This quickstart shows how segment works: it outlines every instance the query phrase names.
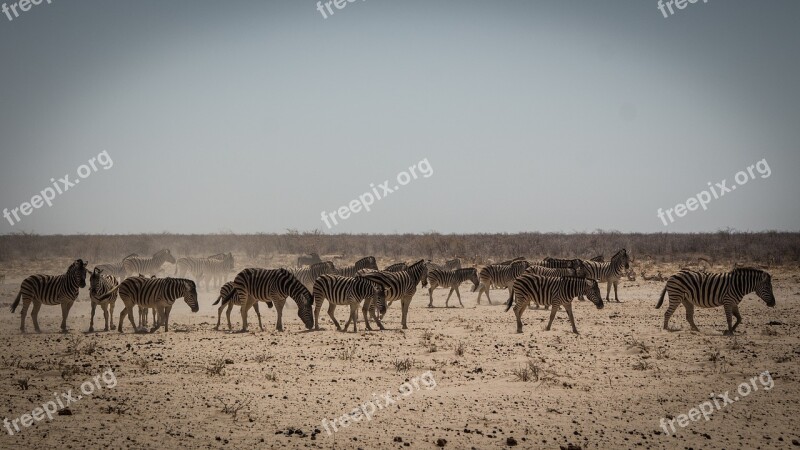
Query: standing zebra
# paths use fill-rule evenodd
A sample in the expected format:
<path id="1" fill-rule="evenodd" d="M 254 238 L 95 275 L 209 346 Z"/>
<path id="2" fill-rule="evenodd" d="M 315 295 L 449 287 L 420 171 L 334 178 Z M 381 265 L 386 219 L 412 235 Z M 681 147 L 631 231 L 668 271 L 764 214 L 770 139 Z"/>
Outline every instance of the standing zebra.
<path id="1" fill-rule="evenodd" d="M 211 285 L 216 286 L 223 284 L 228 274 L 234 270 L 234 259 L 232 253 L 225 253 L 206 258 L 181 258 L 176 261 L 176 266 L 175 275 L 182 277 L 188 272 L 192 273 L 196 280 L 198 285 L 205 279 L 207 292 Z"/>
<path id="2" fill-rule="evenodd" d="M 125 279 L 127 275 L 124 266 L 123 262 L 119 262 L 120 263 L 98 265 L 96 268 L 100 269 L 104 275 L 108 275 L 112 276 L 116 278 L 120 281 Z M 133 257 L 137 257 L 140 255 L 133 253 L 123 258 L 123 260 Z"/>
<path id="3" fill-rule="evenodd" d="M 405 270 L 409 269 L 407 263 L 403 262 L 398 262 L 400 263 L 395 263 L 385 268 L 384 271 L 391 272 L 396 272 Z"/>
<path id="4" fill-rule="evenodd" d="M 176 261 L 169 249 L 164 249 L 155 253 L 151 258 L 129 257 L 123 260 L 123 265 L 124 269 L 127 274 L 141 274 L 146 276 L 157 275 L 164 263 L 169 262 L 175 265 Z"/>
<path id="5" fill-rule="evenodd" d="M 79 289 L 86 287 L 87 263 L 79 258 L 71 264 L 64 274 L 55 276 L 36 274 L 25 278 L 22 283 L 18 294 L 10 308 L 13 314 L 22 300 L 21 321 L 20 330 L 25 333 L 25 320 L 29 306 L 33 303 L 31 315 L 35 331 L 39 334 L 38 313 L 41 305 L 61 305 L 62 313 L 62 319 L 61 328 L 62 332 L 67 332 L 66 322 L 70 309 L 79 294 Z"/>
<path id="6" fill-rule="evenodd" d="M 427 278 L 427 268 L 425 260 L 420 260 L 409 267 L 406 271 L 394 272 L 376 272 L 364 274 L 359 276 L 365 279 L 380 286 L 384 290 L 385 300 L 389 305 L 396 300 L 401 300 L 402 328 L 407 330 L 407 317 L 410 303 L 416 291 L 416 286 L 420 281 Z M 427 284 L 426 280 L 423 284 Z"/>
<path id="7" fill-rule="evenodd" d="M 118 323 L 118 332 L 122 332 L 124 319 L 126 314 L 135 330 L 136 328 L 133 316 L 133 306 L 139 306 L 140 310 L 152 308 L 158 312 L 158 317 L 149 332 L 157 331 L 163 320 L 164 332 L 168 331 L 169 314 L 176 300 L 182 297 L 193 313 L 197 312 L 199 308 L 196 286 L 194 281 L 182 278 L 148 278 L 139 276 L 127 278 L 118 286 L 119 295 L 125 306 L 120 315 Z M 103 301 L 115 293 L 115 288 L 97 299 Z"/>
<path id="8" fill-rule="evenodd" d="M 446 270 L 433 269 L 428 271 L 428 275 L 429 295 L 430 299 L 428 307 L 433 307 L 432 293 L 436 287 L 449 287 L 450 290 L 446 300 L 446 307 L 449 307 L 449 299 L 454 291 L 456 292 L 460 305 L 463 309 L 464 306 L 461 300 L 459 289 L 459 285 L 465 281 L 472 281 L 473 285 L 472 292 L 477 290 L 480 284 L 476 268 L 468 268 L 460 269 Z"/>
<path id="9" fill-rule="evenodd" d="M 319 331 L 319 316 L 323 302 L 327 298 L 329 303 L 328 314 L 338 331 L 343 331 L 335 317 L 334 312 L 337 305 L 350 305 L 350 316 L 344 328 L 345 333 L 352 320 L 355 332 L 357 332 L 358 312 L 358 307 L 363 299 L 363 313 L 366 329 L 372 330 L 367 316 L 368 312 L 381 330 L 385 329 L 375 312 L 376 303 L 380 314 L 386 313 L 386 304 L 382 289 L 371 282 L 361 277 L 344 277 L 337 275 L 323 275 L 314 282 L 313 289 L 313 296 L 315 305 L 314 316 L 314 329 Z"/>
<path id="10" fill-rule="evenodd" d="M 99 304 L 103 311 L 105 324 L 104 331 L 109 331 L 109 321 L 111 328 L 114 328 L 113 319 L 115 305 L 117 298 L 117 293 L 115 292 L 110 297 L 100 302 L 99 298 L 108 292 L 115 291 L 119 284 L 117 280 L 114 276 L 103 274 L 103 270 L 96 266 L 90 276 L 90 287 L 89 292 L 91 304 L 91 315 L 89 333 L 94 331 L 93 325 L 95 316 L 96 308 Z"/>
<path id="11" fill-rule="evenodd" d="M 656 306 L 659 309 L 662 305 L 666 294 L 669 293 L 669 306 L 664 317 L 663 328 L 667 331 L 669 321 L 676 308 L 682 303 L 686 309 L 686 318 L 693 331 L 699 331 L 693 320 L 695 306 L 705 308 L 724 306 L 728 329 L 723 334 L 732 335 L 741 321 L 741 317 L 738 306 L 745 295 L 753 292 L 766 303 L 768 307 L 774 307 L 775 303 L 770 274 L 757 268 L 737 268 L 730 272 L 724 273 L 707 273 L 688 270 L 682 270 L 669 278 Z M 732 315 L 736 318 L 736 322 L 732 325 Z"/>
<path id="12" fill-rule="evenodd" d="M 559 259 L 557 258 L 545 257 L 539 265 L 549 268 L 567 268 L 574 269 L 578 267 L 582 264 L 582 259 Z"/>
<path id="13" fill-rule="evenodd" d="M 277 314 L 277 323 L 276 329 L 283 332 L 282 313 L 287 297 L 291 296 L 298 306 L 298 314 L 307 329 L 311 329 L 314 325 L 312 306 L 313 298 L 308 289 L 287 269 L 268 269 L 248 268 L 238 273 L 234 281 L 234 289 L 222 299 L 223 302 L 228 301 L 236 294 L 245 302 L 241 308 L 242 320 L 242 328 L 240 332 L 247 332 L 247 313 L 250 307 L 259 301 L 265 301 L 270 308 L 275 303 Z"/>
<path id="14" fill-rule="evenodd" d="M 599 282 L 607 282 L 607 290 L 606 301 L 609 301 L 609 297 L 612 284 L 615 292 L 615 300 L 619 302 L 617 293 L 618 283 L 622 276 L 627 274 L 629 267 L 629 258 L 625 249 L 621 249 L 612 257 L 610 262 L 603 263 L 591 261 L 581 261 L 586 271 L 586 277 L 594 279 Z"/>
<path id="15" fill-rule="evenodd" d="M 218 322 L 214 330 L 218 330 L 220 325 L 222 310 L 227 306 L 226 314 L 229 330 L 231 330 L 232 326 L 230 317 L 233 306 L 241 306 L 244 304 L 244 300 L 239 294 L 234 294 L 230 300 L 223 302 L 218 309 Z M 218 305 L 234 288 L 233 282 L 226 282 L 220 290 L 220 294 L 218 298 L 212 305 Z M 253 306 L 258 318 L 259 327 L 262 331 L 264 330 L 261 319 L 258 303 L 256 302 Z"/>
<path id="16" fill-rule="evenodd" d="M 379 270 L 375 258 L 372 256 L 367 256 L 357 261 L 351 266 L 349 266 L 337 269 L 334 273 L 341 276 L 350 277 L 355 277 L 358 271 L 366 268 L 370 269 Z"/>
<path id="17" fill-rule="evenodd" d="M 552 306 L 550 317 L 545 330 L 549 331 L 556 314 L 560 307 L 564 306 L 572 326 L 573 333 L 578 334 L 574 319 L 571 301 L 575 296 L 586 294 L 599 310 L 604 307 L 597 280 L 575 277 L 546 277 L 530 274 L 523 274 L 513 284 L 512 295 L 507 302 L 507 312 L 515 301 L 514 310 L 517 322 L 517 333 L 522 333 L 522 325 L 521 316 L 532 300 L 538 306 Z"/>
<path id="18" fill-rule="evenodd" d="M 523 273 L 525 269 L 529 267 L 530 263 L 524 259 L 513 262 L 509 265 L 494 264 L 485 266 L 480 270 L 479 277 L 480 281 L 478 293 L 477 303 L 480 304 L 481 295 L 485 292 L 488 301 L 491 306 L 492 304 L 489 294 L 489 288 L 492 286 L 497 286 L 501 288 L 508 288 L 510 293 L 515 279 Z"/>
<path id="19" fill-rule="evenodd" d="M 292 269 L 287 269 L 311 292 L 313 288 L 314 282 L 322 275 L 330 273 L 335 273 L 337 269 L 331 261 L 324 261 L 326 262 L 315 263 L 307 267 Z"/>
<path id="20" fill-rule="evenodd" d="M 523 273 L 551 277 L 561 277 L 570 276 L 585 277 L 586 273 L 585 269 L 581 264 L 577 269 L 567 268 L 553 268 L 536 265 L 530 265 Z"/>

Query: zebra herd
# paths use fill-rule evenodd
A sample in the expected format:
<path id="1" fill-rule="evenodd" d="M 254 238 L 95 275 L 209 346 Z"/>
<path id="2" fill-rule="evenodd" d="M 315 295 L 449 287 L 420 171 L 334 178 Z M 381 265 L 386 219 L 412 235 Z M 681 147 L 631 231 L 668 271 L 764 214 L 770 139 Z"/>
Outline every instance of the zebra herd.
<path id="1" fill-rule="evenodd" d="M 440 266 L 428 260 L 420 260 L 409 265 L 404 262 L 393 264 L 380 271 L 373 256 L 363 257 L 350 266 L 338 268 L 330 261 L 320 261 L 303 268 L 246 268 L 222 286 L 214 305 L 219 304 L 217 330 L 220 326 L 222 311 L 227 308 L 228 330 L 232 329 L 230 314 L 233 306 L 240 306 L 243 333 L 248 330 L 247 314 L 251 307 L 256 310 L 260 330 L 264 330 L 258 305 L 262 301 L 277 312 L 276 330 L 283 331 L 283 310 L 289 296 L 296 303 L 299 317 L 307 330 L 318 329 L 321 309 L 325 300 L 329 302 L 328 314 L 337 329 L 347 331 L 351 322 L 356 333 L 360 305 L 366 329 L 371 330 L 370 319 L 383 331 L 383 317 L 393 302 L 400 300 L 402 329 L 407 329 L 410 304 L 418 286 L 428 287 L 429 307 L 433 307 L 433 291 L 437 288 L 450 288 L 444 307 L 454 292 L 463 308 L 459 287 L 464 282 L 471 282 L 473 292 L 478 291 L 477 304 L 484 293 L 490 305 L 489 288 L 509 289 L 506 311 L 514 309 L 518 333 L 522 333 L 522 315 L 529 306 L 551 308 L 546 331 L 550 329 L 557 312 L 562 306 L 566 310 L 573 332 L 578 333 L 572 309 L 572 299 L 586 296 L 599 309 L 604 306 L 598 283 L 607 283 L 606 301 L 610 301 L 610 289 L 614 286 L 615 300 L 619 302 L 617 290 L 619 279 L 630 270 L 628 252 L 622 248 L 606 263 L 600 257 L 589 260 L 548 258 L 533 262 L 520 258 L 487 265 L 478 270 L 475 266 L 462 268 L 460 260 L 451 260 Z M 176 300 L 182 298 L 194 313 L 199 310 L 197 286 L 204 278 L 207 285 L 224 282 L 234 268 L 233 254 L 229 253 L 202 258 L 174 258 L 167 248 L 148 258 L 130 255 L 117 264 L 96 266 L 91 273 L 89 292 L 92 307 L 89 331 L 94 331 L 95 309 L 99 306 L 103 311 L 106 331 L 114 328 L 114 306 L 118 296 L 124 305 L 118 319 L 117 330 L 122 333 L 124 317 L 138 330 L 147 326 L 147 309 L 153 309 L 153 332 L 162 326 L 167 332 L 170 312 Z M 727 273 L 711 273 L 682 270 L 668 279 L 656 307 L 660 308 L 669 293 L 669 306 L 664 317 L 663 327 L 667 330 L 670 318 L 680 304 L 685 307 L 687 320 L 693 331 L 698 331 L 693 319 L 694 308 L 724 307 L 728 328 L 725 334 L 732 334 L 741 321 L 738 305 L 746 294 L 754 292 L 771 308 L 775 305 L 770 273 L 754 268 L 737 268 Z M 73 262 L 61 276 L 33 275 L 25 278 L 11 307 L 12 313 L 22 303 L 20 330 L 24 333 L 27 312 L 32 303 L 31 316 L 35 331 L 39 333 L 38 314 L 41 305 L 60 305 L 62 309 L 61 331 L 67 332 L 67 317 L 80 289 L 86 287 L 87 263 L 79 258 Z M 351 312 L 343 328 L 334 317 L 335 306 L 347 306 Z M 159 278 L 165 262 L 175 263 L 175 277 Z M 134 305 L 140 309 L 138 329 L 133 314 Z M 190 273 L 196 280 L 183 278 Z"/>

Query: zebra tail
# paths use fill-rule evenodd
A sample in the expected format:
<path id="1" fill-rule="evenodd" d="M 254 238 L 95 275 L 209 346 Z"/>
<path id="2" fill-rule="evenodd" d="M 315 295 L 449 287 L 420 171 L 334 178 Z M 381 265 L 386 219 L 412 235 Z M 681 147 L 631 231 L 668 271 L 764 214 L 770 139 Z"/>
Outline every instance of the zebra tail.
<path id="1" fill-rule="evenodd" d="M 17 296 L 10 308 L 10 310 L 13 314 L 14 313 L 20 302 L 21 298 L 21 289 Z"/>
<path id="2" fill-rule="evenodd" d="M 658 302 L 655 308 L 658 309 L 662 306 L 667 290 L 666 284 L 661 294 Z"/>
<path id="3" fill-rule="evenodd" d="M 107 300 L 113 296 L 116 291 L 120 288 L 121 284 L 120 284 L 108 291 L 96 299 L 99 302 L 103 302 Z"/>
<path id="4" fill-rule="evenodd" d="M 219 304 L 223 299 L 223 297 L 224 296 L 220 295 L 217 300 L 213 303 L 212 302 L 212 306 L 215 305 Z M 223 304 L 227 303 L 227 301 L 226 300 Z"/>
<path id="5" fill-rule="evenodd" d="M 224 304 L 231 300 L 236 293 L 237 293 L 237 289 L 235 287 L 223 298 L 222 296 L 215 302 L 211 305 L 217 305 L 221 300 Z"/>

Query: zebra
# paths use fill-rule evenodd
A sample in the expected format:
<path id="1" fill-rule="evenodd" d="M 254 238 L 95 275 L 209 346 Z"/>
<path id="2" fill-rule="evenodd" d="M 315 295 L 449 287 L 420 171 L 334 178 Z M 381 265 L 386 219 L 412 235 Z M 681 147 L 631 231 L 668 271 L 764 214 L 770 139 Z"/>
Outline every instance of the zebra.
<path id="1" fill-rule="evenodd" d="M 611 258 L 610 262 L 601 263 L 592 261 L 582 261 L 582 265 L 586 271 L 586 277 L 595 279 L 599 282 L 607 282 L 607 290 L 606 301 L 609 301 L 609 297 L 612 284 L 615 292 L 615 300 L 619 303 L 617 291 L 618 287 L 618 283 L 621 277 L 626 274 L 630 267 L 628 254 L 625 249 L 621 249 Z"/>
<path id="2" fill-rule="evenodd" d="M 298 315 L 308 330 L 314 326 L 314 320 L 312 308 L 313 299 L 309 290 L 287 269 L 269 269 L 247 268 L 237 274 L 234 281 L 234 289 L 221 300 L 224 302 L 229 301 L 234 295 L 238 295 L 244 303 L 241 308 L 242 320 L 242 328 L 240 332 L 247 332 L 247 311 L 258 301 L 265 301 L 270 308 L 274 302 L 277 313 L 277 323 L 276 330 L 283 331 L 282 313 L 287 297 L 291 296 L 298 306 Z"/>
<path id="3" fill-rule="evenodd" d="M 460 269 L 462 268 L 461 259 L 459 258 L 454 258 L 456 259 L 448 260 L 446 261 L 444 267 L 445 270 L 455 270 Z"/>
<path id="4" fill-rule="evenodd" d="M 406 262 L 398 262 L 400 263 L 395 263 L 385 268 L 384 271 L 391 272 L 396 272 L 406 270 L 408 269 L 408 266 Z"/>
<path id="5" fill-rule="evenodd" d="M 575 297 L 582 294 L 586 294 L 599 310 L 603 308 L 603 300 L 596 280 L 577 277 L 544 277 L 528 273 L 521 276 L 514 281 L 511 296 L 506 304 L 506 312 L 514 305 L 514 311 L 517 322 L 517 333 L 522 333 L 522 325 L 521 316 L 532 300 L 536 305 L 548 306 L 552 307 L 549 320 L 545 330 L 549 331 L 556 314 L 561 306 L 565 308 L 572 327 L 573 333 L 578 334 L 574 319 L 571 300 Z"/>
<path id="6" fill-rule="evenodd" d="M 359 276 L 365 279 L 380 286 L 384 291 L 385 300 L 389 305 L 396 300 L 401 300 L 402 329 L 408 329 L 407 324 L 407 319 L 410 303 L 416 291 L 416 287 L 420 280 L 427 279 L 427 266 L 425 260 L 421 260 L 409 266 L 408 270 L 397 272 L 379 272 L 367 273 Z M 426 286 L 427 281 L 423 282 Z"/>
<path id="7" fill-rule="evenodd" d="M 355 277 L 358 271 L 362 269 L 367 268 L 371 269 L 378 270 L 378 267 L 375 258 L 372 256 L 367 256 L 357 261 L 351 266 L 349 266 L 337 269 L 334 273 L 341 276 L 350 277 Z"/>
<path id="8" fill-rule="evenodd" d="M 127 273 L 124 267 L 123 260 L 133 257 L 137 257 L 140 255 L 133 253 L 123 258 L 122 262 L 111 264 L 106 264 L 95 266 L 98 268 L 106 275 L 112 276 L 116 278 L 120 281 L 125 279 L 127 277 Z"/>
<path id="9" fill-rule="evenodd" d="M 526 259 L 523 257 L 517 257 L 510 260 L 507 260 L 493 265 L 510 265 L 515 262 L 519 261 L 523 261 Z"/>
<path id="10" fill-rule="evenodd" d="M 549 268 L 567 268 L 574 269 L 582 264 L 582 259 L 561 259 L 549 257 L 545 257 L 538 265 Z"/>
<path id="11" fill-rule="evenodd" d="M 124 308 L 120 313 L 117 330 L 122 334 L 124 318 L 126 314 L 133 328 L 137 329 L 133 316 L 133 306 L 139 306 L 140 312 L 149 308 L 153 308 L 158 312 L 157 319 L 150 330 L 151 333 L 157 330 L 163 321 L 164 332 L 168 332 L 169 315 L 176 299 L 182 297 L 193 313 L 199 312 L 198 298 L 195 281 L 183 278 L 149 278 L 142 276 L 128 278 L 120 283 L 118 287 L 99 297 L 98 301 L 104 301 L 118 290 L 119 296 L 124 304 Z"/>
<path id="12" fill-rule="evenodd" d="M 316 263 L 307 267 L 292 269 L 288 269 L 311 293 L 315 281 L 319 276 L 330 273 L 335 273 L 337 269 L 332 262 L 328 261 L 324 262 Z"/>
<path id="13" fill-rule="evenodd" d="M 117 294 L 115 291 L 110 298 L 100 301 L 97 299 L 106 293 L 118 287 L 119 283 L 114 276 L 103 274 L 103 270 L 96 266 L 90 276 L 90 286 L 89 293 L 91 304 L 91 315 L 89 332 L 94 332 L 94 327 L 93 325 L 95 316 L 96 308 L 99 304 L 103 311 L 105 324 L 104 331 L 109 331 L 109 318 L 110 320 L 110 328 L 114 328 L 113 320 L 115 303 L 117 299 Z"/>
<path id="14" fill-rule="evenodd" d="M 69 266 L 64 274 L 55 276 L 38 274 L 29 276 L 22 281 L 20 289 L 10 309 L 13 314 L 22 300 L 21 321 L 20 330 L 25 333 L 25 320 L 29 306 L 33 303 L 31 315 L 36 333 L 41 332 L 38 322 L 38 313 L 41 305 L 61 305 L 62 313 L 61 331 L 67 333 L 66 321 L 70 310 L 79 293 L 80 288 L 85 288 L 87 272 L 86 266 L 88 262 L 78 259 Z"/>
<path id="15" fill-rule="evenodd" d="M 708 308 L 722 306 L 724 307 L 728 328 L 723 335 L 732 335 L 741 321 L 741 317 L 738 306 L 745 295 L 755 292 L 757 296 L 765 302 L 768 307 L 774 307 L 776 303 L 772 288 L 771 275 L 765 271 L 755 268 L 736 268 L 730 272 L 724 273 L 708 273 L 689 270 L 682 270 L 669 278 L 661 294 L 656 308 L 661 308 L 666 294 L 669 293 L 669 306 L 664 316 L 663 329 L 668 330 L 669 321 L 676 308 L 682 303 L 686 309 L 686 318 L 693 331 L 699 331 L 693 320 L 694 307 Z M 736 318 L 736 322 L 732 324 L 732 315 Z"/>
<path id="16" fill-rule="evenodd" d="M 302 255 L 298 256 L 297 261 L 297 268 L 302 267 L 305 265 L 311 265 L 323 262 L 322 261 L 318 253 L 313 252 L 307 255 Z"/>
<path id="17" fill-rule="evenodd" d="M 561 277 L 570 276 L 585 277 L 586 273 L 585 267 L 582 265 L 576 269 L 568 268 L 553 268 L 536 265 L 532 265 L 525 269 L 524 273 L 550 277 Z"/>
<path id="18" fill-rule="evenodd" d="M 195 277 L 198 285 L 205 279 L 207 292 L 209 289 L 209 283 L 215 286 L 223 284 L 227 274 L 234 270 L 234 259 L 232 253 L 225 253 L 206 258 L 181 258 L 176 261 L 176 266 L 175 275 L 181 277 L 185 275 L 187 271 L 192 273 Z"/>
<path id="19" fill-rule="evenodd" d="M 386 310 L 386 300 L 381 288 L 364 278 L 360 277 L 345 277 L 337 275 L 326 274 L 318 278 L 313 284 L 313 296 L 315 305 L 314 316 L 314 329 L 319 330 L 319 320 L 320 312 L 323 302 L 327 298 L 329 303 L 328 314 L 335 325 L 338 331 L 342 331 L 341 327 L 335 317 L 334 312 L 337 305 L 350 305 L 350 315 L 343 331 L 347 330 L 351 321 L 353 322 L 354 332 L 357 332 L 358 312 L 358 307 L 363 298 L 363 316 L 367 330 L 372 330 L 367 316 L 368 312 L 381 330 L 385 329 L 375 312 L 376 304 L 380 314 L 384 314 Z"/>
<path id="20" fill-rule="evenodd" d="M 221 319 L 222 310 L 227 306 L 226 314 L 228 325 L 228 329 L 231 330 L 232 328 L 230 317 L 233 306 L 242 306 L 244 303 L 243 299 L 238 294 L 232 296 L 230 300 L 223 302 L 218 309 L 218 321 L 215 330 L 219 330 Z M 221 288 L 219 298 L 212 304 L 217 306 L 234 288 L 233 282 L 226 282 Z M 260 313 L 257 301 L 253 306 L 258 318 L 259 327 L 263 331 L 263 327 Z"/>
<path id="21" fill-rule="evenodd" d="M 129 257 L 123 260 L 123 266 L 126 273 L 130 274 L 157 275 L 161 269 L 164 262 L 169 262 L 175 265 L 176 261 L 169 249 L 164 249 L 155 253 L 151 258 L 133 257 Z"/>
<path id="22" fill-rule="evenodd" d="M 446 300 L 446 307 L 449 307 L 449 299 L 454 291 L 456 292 L 460 305 L 463 309 L 464 306 L 461 300 L 459 289 L 459 285 L 465 281 L 471 281 L 473 284 L 472 292 L 476 291 L 480 283 L 476 268 L 460 268 L 453 270 L 445 270 L 433 269 L 428 271 L 429 299 L 430 297 L 428 308 L 433 307 L 432 293 L 436 287 L 449 287 L 450 290 Z"/>
<path id="23" fill-rule="evenodd" d="M 480 284 L 479 285 L 477 302 L 479 305 L 481 296 L 485 291 L 488 302 L 491 306 L 492 304 L 489 294 L 489 288 L 496 285 L 502 289 L 507 288 L 511 291 L 511 287 L 515 279 L 519 276 L 530 266 L 529 262 L 523 259 L 515 261 L 509 265 L 494 264 L 483 267 L 479 273 Z"/>

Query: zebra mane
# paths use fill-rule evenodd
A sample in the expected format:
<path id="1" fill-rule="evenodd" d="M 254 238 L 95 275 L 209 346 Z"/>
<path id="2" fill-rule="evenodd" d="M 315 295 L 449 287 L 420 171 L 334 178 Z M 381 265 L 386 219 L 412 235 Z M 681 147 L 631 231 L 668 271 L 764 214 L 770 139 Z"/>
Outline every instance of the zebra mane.
<path id="1" fill-rule="evenodd" d="M 455 269 L 455 271 L 454 272 L 458 274 L 470 272 L 476 272 L 477 274 L 477 269 L 473 267 L 468 267 L 470 268 L 465 268 Z"/>
<path id="2" fill-rule="evenodd" d="M 737 275 L 765 275 L 768 277 L 772 277 L 769 273 L 759 268 L 753 267 L 735 267 L 731 272 L 732 274 Z"/>

